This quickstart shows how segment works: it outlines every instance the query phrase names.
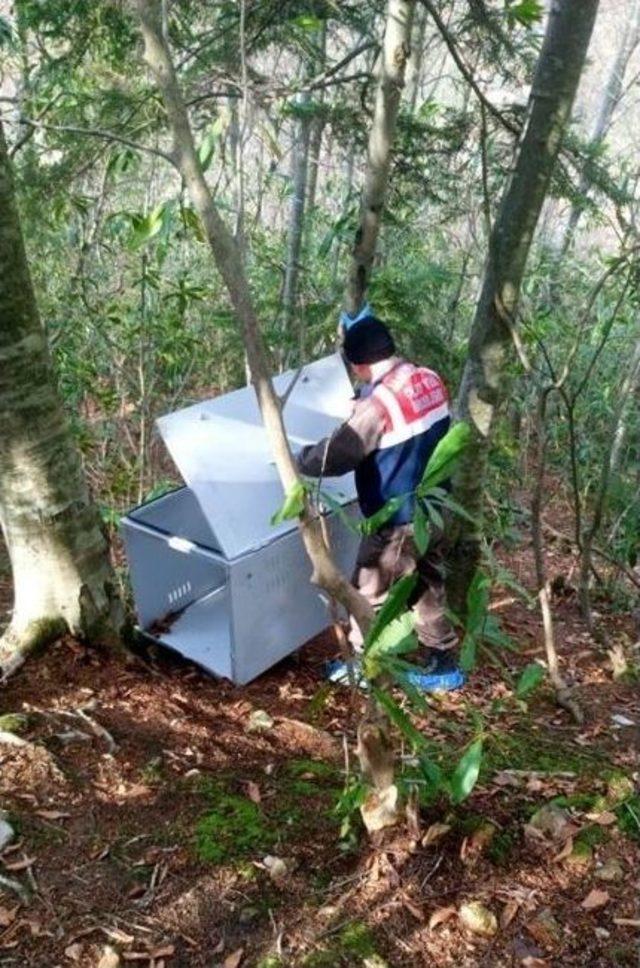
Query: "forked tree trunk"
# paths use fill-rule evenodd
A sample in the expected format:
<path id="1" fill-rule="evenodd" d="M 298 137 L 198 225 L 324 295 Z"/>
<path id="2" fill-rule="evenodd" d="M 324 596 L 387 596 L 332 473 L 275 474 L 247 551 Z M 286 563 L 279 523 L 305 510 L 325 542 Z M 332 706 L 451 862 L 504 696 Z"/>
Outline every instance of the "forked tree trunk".
<path id="1" fill-rule="evenodd" d="M 6 674 L 17 668 L 31 649 L 43 645 L 67 630 L 89 641 L 114 644 L 124 621 L 97 509 L 88 496 L 79 460 L 56 388 L 46 335 L 40 320 L 27 261 L 4 134 L 0 123 L 0 364 L 0 518 L 13 572 L 14 604 L 11 622 L 0 643 L 0 669 Z"/>
<path id="2" fill-rule="evenodd" d="M 145 47 L 145 58 L 161 93 L 173 138 L 173 158 L 202 222 L 214 260 L 227 289 L 240 326 L 251 375 L 271 449 L 283 487 L 288 493 L 300 479 L 289 445 L 284 426 L 280 404 L 271 380 L 266 353 L 239 250 L 216 206 L 206 181 L 195 147 L 190 121 L 163 30 L 159 0 L 136 0 Z M 321 520 L 308 507 L 300 518 L 301 535 L 313 569 L 312 581 L 320 586 L 345 607 L 364 631 L 369 627 L 373 613 L 371 607 L 338 569 L 324 540 Z"/>
<path id="3" fill-rule="evenodd" d="M 522 280 L 530 247 L 565 129 L 569 120 L 576 91 L 585 60 L 598 6 L 598 0 L 557 0 L 552 5 L 530 95 L 527 120 L 511 180 L 503 197 L 490 237 L 488 258 L 482 287 L 472 325 L 467 358 L 458 399 L 458 415 L 469 423 L 473 431 L 472 440 L 463 457 L 456 484 L 457 497 L 478 520 L 481 514 L 489 446 L 497 408 L 506 394 L 508 351 L 517 329 L 516 317 Z M 479 527 L 459 518 L 456 524 L 455 544 L 451 563 L 449 589 L 452 607 L 459 612 L 464 612 L 467 590 L 480 558 Z"/>
<path id="4" fill-rule="evenodd" d="M 362 194 L 359 225 L 356 232 L 345 297 L 345 308 L 350 313 L 356 313 L 363 304 L 376 249 L 387 189 L 392 149 L 407 62 L 410 55 L 411 27 L 416 0 L 388 0 L 384 40 L 380 60 L 379 76 L 372 124 L 370 129 L 364 188 Z"/>

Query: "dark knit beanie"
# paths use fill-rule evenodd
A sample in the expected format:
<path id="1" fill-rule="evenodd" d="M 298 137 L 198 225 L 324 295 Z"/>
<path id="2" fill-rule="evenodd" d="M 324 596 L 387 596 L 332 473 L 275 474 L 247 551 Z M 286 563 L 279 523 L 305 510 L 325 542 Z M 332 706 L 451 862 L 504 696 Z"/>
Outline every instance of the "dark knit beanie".
<path id="1" fill-rule="evenodd" d="M 371 316 L 357 322 L 348 329 L 344 335 L 343 350 L 346 359 L 353 364 L 373 364 L 393 356 L 395 352 L 395 343 L 386 325 L 375 317 Z"/>

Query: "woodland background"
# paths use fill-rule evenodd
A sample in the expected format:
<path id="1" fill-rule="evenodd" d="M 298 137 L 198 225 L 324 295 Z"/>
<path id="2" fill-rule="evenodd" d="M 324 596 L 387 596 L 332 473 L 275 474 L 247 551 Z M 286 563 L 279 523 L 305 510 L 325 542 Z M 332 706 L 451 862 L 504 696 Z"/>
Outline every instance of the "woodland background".
<path id="1" fill-rule="evenodd" d="M 638 535 L 640 528 L 640 315 L 638 270 L 640 7 L 638 0 L 602 0 L 563 145 L 549 185 L 496 376 L 502 401 L 493 418 L 488 464 L 477 473 L 483 509 L 482 558 L 502 631 L 485 642 L 473 697 L 445 699 L 417 721 L 444 770 L 484 735 L 485 753 L 471 812 L 444 813 L 436 797 L 394 845 L 365 845 L 345 820 L 353 806 L 334 734 L 353 735 L 361 702 L 322 691 L 319 661 L 334 646 L 329 637 L 242 695 L 156 655 L 151 676 L 94 653 L 67 635 L 19 673 L 3 704 L 7 712 L 25 718 L 26 748 L 10 749 L 2 783 L 21 848 L 2 862 L 25 880 L 37 900 L 0 906 L 8 964 L 36 964 L 97 963 L 109 944 L 117 960 L 140 951 L 153 964 L 358 964 L 526 964 L 584 964 L 585 945 L 595 965 L 636 964 L 633 876 L 639 826 L 632 736 L 637 735 Z M 249 361 L 227 286 L 215 266 L 191 192 L 173 165 L 165 105 L 145 64 L 134 8 L 115 2 L 0 2 L 0 105 L 31 276 L 69 426 L 108 537 L 120 595 L 130 600 L 116 526 L 123 511 L 180 483 L 152 428 L 156 416 L 246 383 Z M 189 113 L 199 161 L 245 270 L 273 373 L 332 351 L 360 217 L 386 4 L 245 0 L 207 4 L 190 1 L 162 5 L 165 32 Z M 549 6 L 534 0 L 414 3 L 412 37 L 368 299 L 397 336 L 404 353 L 442 372 L 455 401 L 473 350 L 472 324 L 518 153 Z M 548 648 L 552 618 L 562 666 L 555 693 L 573 685 L 588 724 L 575 726 L 545 691 L 519 695 L 516 682 L 527 660 L 546 666 L 537 595 L 544 613 Z M 542 862 L 520 828 L 549 797 L 564 814 L 559 844 Z M 461 902 L 479 900 L 502 911 L 500 934 L 485 936 L 454 918 Z M 583 908 L 584 880 L 614 860 L 620 867 L 605 900 Z M 292 862 L 293 892 L 250 863 L 275 849 Z M 61 721 L 76 714 L 107 726 L 67 746 Z M 456 498 L 476 512 L 476 496 L 461 476 Z M 12 611 L 11 567 L 2 557 L 6 615 Z M 78 851 L 85 865 L 72 889 L 56 872 L 73 870 Z M 327 817 L 341 787 L 342 837 Z M 265 709 L 272 724 L 247 733 L 253 713 Z M 17 485 L 15 475 L 1 486 L 5 510 Z M 12 412 L 3 406 L 3 437 L 11 437 Z M 444 819 L 448 830 L 425 834 Z"/>

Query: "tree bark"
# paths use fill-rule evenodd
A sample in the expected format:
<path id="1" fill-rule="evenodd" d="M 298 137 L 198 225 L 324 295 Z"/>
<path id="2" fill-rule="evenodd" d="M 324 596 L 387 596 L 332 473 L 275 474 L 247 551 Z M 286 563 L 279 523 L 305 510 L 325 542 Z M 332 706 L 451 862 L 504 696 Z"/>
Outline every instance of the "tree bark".
<path id="1" fill-rule="evenodd" d="M 79 460 L 55 385 L 55 378 L 45 332 L 38 313 L 24 245 L 4 133 L 0 122 L 0 379 L 0 518 L 13 572 L 14 604 L 11 622 L 0 643 L 0 668 L 6 674 L 19 667 L 28 652 L 67 631 L 91 642 L 115 643 L 124 621 L 97 509 L 89 499 Z"/>
<path id="2" fill-rule="evenodd" d="M 158 0 L 136 0 L 145 48 L 145 58 L 162 96 L 173 138 L 173 158 L 202 222 L 214 260 L 227 289 L 241 329 L 253 385 L 257 396 L 267 435 L 283 487 L 287 493 L 300 479 L 286 436 L 279 400 L 274 390 L 267 363 L 267 357 L 243 264 L 237 245 L 220 214 L 207 184 L 195 148 L 189 117 L 176 75 L 167 40 L 163 32 Z M 322 521 L 308 506 L 300 518 L 301 535 L 313 568 L 312 581 L 323 588 L 349 611 L 364 632 L 369 626 L 373 616 L 372 608 L 338 569 L 323 538 Z"/>
<path id="3" fill-rule="evenodd" d="M 411 29 L 415 0 L 388 0 L 385 30 L 373 119 L 369 137 L 365 181 L 362 195 L 359 224 L 356 232 L 345 297 L 346 311 L 355 315 L 364 302 L 370 271 L 373 263 L 385 201 L 391 158 L 391 152 L 407 64 L 410 54 Z"/>
<path id="4" fill-rule="evenodd" d="M 531 89 L 527 119 L 512 177 L 503 197 L 492 229 L 483 284 L 473 320 L 467 357 L 458 398 L 458 416 L 469 423 L 473 431 L 472 439 L 462 459 L 456 485 L 457 497 L 476 519 L 480 518 L 490 439 L 497 408 L 505 396 L 507 350 L 516 333 L 516 317 L 521 285 L 532 240 L 571 111 L 598 8 L 598 0 L 559 0 L 552 5 Z M 479 526 L 459 518 L 456 524 L 455 545 L 452 555 L 449 584 L 450 600 L 457 612 L 464 612 L 467 590 L 478 563 L 480 551 Z"/>

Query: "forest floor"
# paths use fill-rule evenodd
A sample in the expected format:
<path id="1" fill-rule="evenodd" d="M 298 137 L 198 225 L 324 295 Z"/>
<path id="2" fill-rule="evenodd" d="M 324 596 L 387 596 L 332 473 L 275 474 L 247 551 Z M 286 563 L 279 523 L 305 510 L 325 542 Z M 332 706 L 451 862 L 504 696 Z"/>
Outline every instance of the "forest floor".
<path id="1" fill-rule="evenodd" d="M 558 541 L 549 548 L 549 575 L 563 577 L 553 603 L 561 658 L 587 716 L 583 726 L 574 725 L 543 685 L 525 704 L 514 697 L 513 679 L 524 665 L 543 655 L 539 614 L 503 589 L 495 590 L 494 609 L 519 652 L 501 652 L 507 670 L 484 664 L 462 692 L 434 698 L 419 726 L 452 762 L 473 736 L 481 715 L 486 748 L 479 781 L 466 803 L 455 808 L 443 800 L 429 804 L 411 821 L 371 842 L 355 822 L 350 842 L 342 843 L 335 805 L 345 783 L 345 735 L 351 746 L 364 699 L 323 681 L 323 661 L 335 651 L 330 632 L 243 689 L 212 679 L 178 658 L 158 649 L 147 660 L 125 664 L 65 638 L 26 665 L 1 691 L 0 712 L 18 714 L 22 745 L 0 745 L 0 796 L 18 838 L 0 855 L 0 875 L 17 880 L 29 897 L 0 891 L 0 963 L 4 966 L 152 966 L 156 968 L 320 966 L 637 966 L 639 949 L 640 800 L 637 794 L 640 707 L 637 680 L 615 681 L 606 655 L 584 630 L 571 587 L 572 555 Z M 502 561 L 525 586 L 532 587 L 530 543 L 524 531 L 516 545 L 499 552 Z M 601 610 L 605 631 L 637 663 L 637 648 L 629 615 Z M 498 929 L 484 937 L 465 925 L 460 908 L 477 901 L 495 915 Z M 552 802 L 555 806 L 536 830 L 536 811 Z"/>

